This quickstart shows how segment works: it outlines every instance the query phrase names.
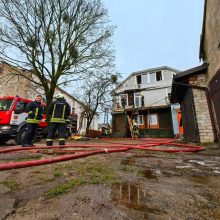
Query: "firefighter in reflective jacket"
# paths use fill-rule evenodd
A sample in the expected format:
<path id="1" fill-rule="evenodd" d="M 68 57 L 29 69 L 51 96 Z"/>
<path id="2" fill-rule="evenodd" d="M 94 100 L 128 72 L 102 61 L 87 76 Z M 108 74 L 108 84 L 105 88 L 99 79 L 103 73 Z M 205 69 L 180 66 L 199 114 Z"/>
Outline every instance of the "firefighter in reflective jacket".
<path id="1" fill-rule="evenodd" d="M 67 132 L 65 120 L 69 117 L 70 113 L 70 106 L 65 100 L 63 95 L 60 94 L 56 96 L 57 100 L 53 102 L 50 106 L 48 110 L 48 114 L 51 116 L 48 132 L 47 141 L 46 139 L 47 146 L 52 146 L 53 144 L 53 140 L 55 137 L 56 131 L 58 131 L 59 145 L 65 145 L 66 132 Z"/>
<path id="2" fill-rule="evenodd" d="M 24 136 L 22 142 L 22 146 L 26 147 L 33 146 L 33 142 L 35 138 L 37 133 L 37 129 L 39 121 L 43 118 L 43 108 L 41 104 L 42 98 L 42 96 L 41 95 L 37 95 L 35 101 L 32 102 L 27 104 L 25 111 L 28 113 L 28 116 L 26 120 L 26 128 Z"/>

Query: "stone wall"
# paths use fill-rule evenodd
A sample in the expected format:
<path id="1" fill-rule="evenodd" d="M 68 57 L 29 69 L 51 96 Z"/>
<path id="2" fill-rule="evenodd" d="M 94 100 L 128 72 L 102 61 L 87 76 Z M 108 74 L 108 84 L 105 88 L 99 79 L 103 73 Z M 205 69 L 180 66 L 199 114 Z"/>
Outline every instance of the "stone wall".
<path id="1" fill-rule="evenodd" d="M 206 94 L 205 90 L 197 89 L 193 88 L 193 95 L 197 121 L 200 139 L 200 142 L 205 143 L 214 141 L 214 136 L 211 121 L 210 114 L 207 101 Z M 206 85 L 206 79 L 204 74 L 200 74 L 195 77 L 189 78 L 189 83 L 194 85 L 203 86 L 205 87 Z"/>

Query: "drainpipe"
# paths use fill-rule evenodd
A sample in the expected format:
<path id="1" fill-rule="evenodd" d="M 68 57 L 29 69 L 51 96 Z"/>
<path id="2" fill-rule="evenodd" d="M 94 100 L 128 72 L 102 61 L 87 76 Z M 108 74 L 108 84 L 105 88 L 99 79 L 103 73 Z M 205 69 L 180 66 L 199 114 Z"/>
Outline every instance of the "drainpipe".
<path id="1" fill-rule="evenodd" d="M 214 117 L 212 108 L 211 101 L 210 93 L 208 87 L 195 85 L 187 84 L 188 83 L 173 82 L 173 84 L 183 86 L 190 87 L 196 89 L 202 90 L 205 91 L 206 95 L 207 102 L 210 115 L 211 122 L 213 130 L 214 136 L 214 141 L 217 141 L 218 139 L 217 131 L 216 126 L 214 121 Z"/>

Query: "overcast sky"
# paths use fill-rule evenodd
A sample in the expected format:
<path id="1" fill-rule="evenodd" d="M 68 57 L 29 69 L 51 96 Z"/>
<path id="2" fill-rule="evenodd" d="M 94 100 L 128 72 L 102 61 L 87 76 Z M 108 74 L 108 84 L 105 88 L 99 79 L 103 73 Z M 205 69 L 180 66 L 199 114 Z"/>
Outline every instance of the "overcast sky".
<path id="1" fill-rule="evenodd" d="M 181 70 L 185 70 L 201 64 L 199 60 L 199 52 L 200 36 L 202 28 L 203 8 L 204 0 L 121 0 L 102 0 L 109 13 L 109 18 L 112 24 L 117 26 L 113 40 L 116 52 L 116 62 L 117 72 L 123 73 L 123 79 L 132 72 L 166 65 Z"/>

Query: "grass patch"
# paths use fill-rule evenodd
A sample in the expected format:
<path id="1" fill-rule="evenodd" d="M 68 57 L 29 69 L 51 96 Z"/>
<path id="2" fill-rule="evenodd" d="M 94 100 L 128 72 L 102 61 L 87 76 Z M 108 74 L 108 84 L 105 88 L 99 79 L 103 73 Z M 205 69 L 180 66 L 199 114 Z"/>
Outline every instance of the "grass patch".
<path id="1" fill-rule="evenodd" d="M 89 181 L 88 183 L 95 184 L 100 184 L 106 182 L 106 181 L 115 180 L 117 179 L 116 175 L 112 169 L 105 167 L 101 164 L 93 163 L 95 164 L 89 164 L 77 169 L 76 171 L 78 175 L 80 175 L 81 178 L 86 177 L 90 180 Z"/>
<path id="2" fill-rule="evenodd" d="M 55 170 L 68 169 L 74 169 L 74 164 L 70 163 L 67 164 L 61 165 L 60 165 L 56 167 L 55 166 Z"/>
<path id="3" fill-rule="evenodd" d="M 54 177 L 60 177 L 64 175 L 64 174 L 58 171 L 53 173 Z"/>
<path id="4" fill-rule="evenodd" d="M 40 155 L 38 156 L 26 158 L 20 158 L 13 160 L 16 162 L 20 162 L 33 160 L 37 160 L 42 159 L 42 156 Z"/>
<path id="5" fill-rule="evenodd" d="M 61 184 L 51 189 L 44 194 L 48 197 L 54 197 L 59 196 L 63 194 L 64 194 L 69 191 L 69 190 L 84 184 L 84 180 L 79 179 L 75 179 L 68 182 L 69 183 Z"/>
<path id="6" fill-rule="evenodd" d="M 43 176 L 39 176 L 38 179 L 44 182 L 49 182 L 54 180 L 54 177 Z"/>
<path id="7" fill-rule="evenodd" d="M 66 193 L 72 189 L 76 188 L 76 187 L 88 184 L 102 184 L 109 181 L 114 181 L 118 180 L 118 178 L 112 169 L 107 168 L 100 164 L 95 163 L 97 164 L 87 164 L 81 167 L 76 167 L 75 165 L 75 170 L 78 176 L 78 178 L 77 179 L 73 179 L 66 183 L 65 184 L 61 184 L 51 189 L 44 194 L 48 197 L 54 197 L 59 196 Z M 62 174 L 63 175 L 62 173 L 58 172 L 57 173 L 58 176 Z"/>
<path id="8" fill-rule="evenodd" d="M 16 189 L 19 185 L 19 183 L 14 179 L 7 179 L 3 182 L 2 182 L 4 186 L 5 186 L 11 189 L 12 190 Z"/>
<path id="9" fill-rule="evenodd" d="M 124 171 L 132 173 L 133 175 L 143 177 L 142 169 L 138 166 L 134 165 L 121 165 L 122 168 L 120 168 Z"/>

